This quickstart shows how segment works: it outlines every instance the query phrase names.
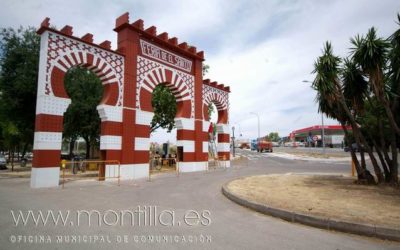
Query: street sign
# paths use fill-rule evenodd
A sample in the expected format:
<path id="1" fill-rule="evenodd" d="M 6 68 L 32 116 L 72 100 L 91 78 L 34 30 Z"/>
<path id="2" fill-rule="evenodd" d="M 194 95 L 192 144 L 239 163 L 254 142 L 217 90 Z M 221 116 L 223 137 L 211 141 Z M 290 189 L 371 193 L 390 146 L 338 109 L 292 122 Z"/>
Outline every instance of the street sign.
<path id="1" fill-rule="evenodd" d="M 318 140 L 318 136 L 316 135 L 313 136 L 313 141 L 317 141 Z"/>

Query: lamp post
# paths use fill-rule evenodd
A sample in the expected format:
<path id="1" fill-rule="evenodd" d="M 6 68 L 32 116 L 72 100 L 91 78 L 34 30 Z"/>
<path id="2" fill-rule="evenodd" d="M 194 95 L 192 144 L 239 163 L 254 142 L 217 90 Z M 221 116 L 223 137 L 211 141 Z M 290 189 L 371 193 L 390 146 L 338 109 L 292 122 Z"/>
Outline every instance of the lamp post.
<path id="1" fill-rule="evenodd" d="M 239 131 L 238 129 L 239 133 L 239 137 L 242 137 L 242 133 L 240 123 L 234 123 L 235 126 L 238 127 Z"/>
<path id="2" fill-rule="evenodd" d="M 233 157 L 235 157 L 235 135 L 234 134 L 235 128 L 236 127 L 232 126 L 232 147 Z"/>
<path id="3" fill-rule="evenodd" d="M 324 122 L 324 116 L 322 111 L 321 114 L 321 131 L 322 129 L 321 138 L 322 142 L 323 154 L 325 154 L 325 137 Z M 301 81 L 304 83 L 311 83 L 313 82 L 306 80 Z"/>
<path id="4" fill-rule="evenodd" d="M 321 115 L 322 129 L 322 134 L 321 138 L 322 140 L 323 154 L 325 154 L 325 137 L 324 122 L 324 117 L 322 112 L 321 111 Z"/>
<path id="5" fill-rule="evenodd" d="M 258 122 L 258 135 L 257 142 L 259 142 L 260 136 L 260 118 L 258 114 L 259 113 L 251 112 L 249 113 L 252 114 L 253 114 L 257 116 Z"/>

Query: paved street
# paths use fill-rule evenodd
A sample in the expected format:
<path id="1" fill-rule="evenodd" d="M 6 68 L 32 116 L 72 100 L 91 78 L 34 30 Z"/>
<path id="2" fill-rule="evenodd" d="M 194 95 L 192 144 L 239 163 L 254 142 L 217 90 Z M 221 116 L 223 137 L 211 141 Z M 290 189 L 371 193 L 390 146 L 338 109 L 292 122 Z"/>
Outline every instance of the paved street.
<path id="1" fill-rule="evenodd" d="M 47 189 L 29 189 L 29 179 L 0 179 L 0 242 L 0 249 L 9 249 L 14 246 L 23 249 L 62 249 L 68 247 L 75 249 L 113 249 L 117 248 L 137 249 L 288 249 L 400 249 L 400 244 L 396 243 L 347 234 L 327 231 L 284 221 L 257 213 L 233 203 L 221 194 L 221 187 L 223 183 L 241 176 L 278 173 L 299 172 L 350 174 L 350 165 L 345 163 L 326 163 L 288 160 L 277 157 L 267 153 L 259 154 L 254 152 L 237 150 L 237 154 L 245 156 L 250 160 L 241 160 L 234 163 L 232 168 L 227 170 L 219 169 L 207 172 L 184 174 L 177 177 L 173 174 L 166 174 L 155 177 L 150 181 L 122 182 L 119 187 L 113 182 L 80 181 L 68 183 L 63 191 L 61 188 Z M 11 212 L 34 210 L 33 212 L 50 210 L 55 211 L 97 210 L 103 212 L 109 209 L 114 211 L 133 210 L 139 206 L 156 206 L 158 211 L 174 211 L 178 222 L 183 222 L 183 216 L 191 210 L 198 212 L 204 223 L 177 223 L 173 226 L 167 223 L 155 225 L 113 225 L 89 226 L 85 225 L 75 226 L 72 222 L 65 225 L 44 225 L 35 226 L 33 222 L 23 225 L 15 226 Z M 111 243 L 98 241 L 94 243 L 73 241 L 56 243 L 57 236 L 77 236 L 108 237 Z M 172 237 L 179 236 L 179 242 L 149 242 L 148 237 L 157 235 Z M 43 235 L 52 239 L 49 243 L 38 242 L 28 243 L 22 236 Z M 115 243 L 126 235 L 128 243 Z M 185 242 L 182 237 L 186 239 L 198 237 L 196 242 Z M 200 234 L 206 238 L 205 243 L 200 242 Z M 108 214 L 107 220 L 112 222 L 112 215 Z M 10 241 L 20 241 L 14 244 Z M 193 218 L 194 212 L 190 212 Z"/>

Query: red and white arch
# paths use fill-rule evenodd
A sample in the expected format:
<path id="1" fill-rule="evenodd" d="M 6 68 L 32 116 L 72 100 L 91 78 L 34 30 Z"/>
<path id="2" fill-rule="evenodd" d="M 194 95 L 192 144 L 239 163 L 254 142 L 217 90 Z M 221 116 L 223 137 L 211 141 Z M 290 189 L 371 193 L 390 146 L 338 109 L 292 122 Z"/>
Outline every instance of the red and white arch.
<path id="1" fill-rule="evenodd" d="M 218 144 L 217 146 L 218 156 L 220 160 L 225 161 L 224 165 L 229 166 L 230 162 L 230 132 L 228 123 L 229 101 L 229 92 L 222 88 L 218 88 L 218 84 L 209 84 L 209 80 L 205 83 L 203 83 L 203 131 L 208 131 L 209 126 L 208 107 L 210 103 L 215 104 L 218 114 L 217 128 L 218 136 Z M 208 151 L 208 141 L 203 141 L 203 152 Z"/>
<path id="2" fill-rule="evenodd" d="M 101 130 L 100 148 L 104 151 L 106 158 L 113 158 L 121 153 L 121 130 L 123 98 L 123 81 L 124 57 L 114 52 L 69 36 L 47 30 L 41 34 L 41 50 L 40 54 L 38 86 L 34 143 L 33 147 L 34 155 L 32 166 L 31 187 L 42 187 L 58 185 L 63 123 L 63 116 L 71 101 L 65 91 L 64 80 L 65 75 L 70 68 L 77 66 L 83 66 L 95 73 L 101 80 L 104 87 L 103 99 L 97 108 L 102 121 Z"/>
<path id="3" fill-rule="evenodd" d="M 136 118 L 136 130 L 140 136 L 135 138 L 135 151 L 139 151 L 140 157 L 135 158 L 136 164 L 141 164 L 148 163 L 149 157 L 148 153 L 150 142 L 150 124 L 154 114 L 151 102 L 153 90 L 161 83 L 168 87 L 176 98 L 177 106 L 177 112 L 175 122 L 177 130 L 177 146 L 183 146 L 184 150 L 183 158 L 185 162 L 194 161 L 195 155 L 195 143 L 194 138 L 195 122 L 193 113 L 194 109 L 193 76 L 167 66 L 158 63 L 152 60 L 138 56 L 138 74 L 137 76 L 138 88 Z"/>

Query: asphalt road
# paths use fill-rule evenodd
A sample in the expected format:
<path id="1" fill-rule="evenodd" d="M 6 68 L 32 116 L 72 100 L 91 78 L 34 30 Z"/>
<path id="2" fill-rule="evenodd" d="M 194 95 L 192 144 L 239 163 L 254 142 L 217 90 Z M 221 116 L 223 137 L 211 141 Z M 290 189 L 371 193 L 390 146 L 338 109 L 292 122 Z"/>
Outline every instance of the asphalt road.
<path id="1" fill-rule="evenodd" d="M 156 176 L 150 181 L 122 182 L 120 187 L 114 182 L 83 181 L 67 183 L 65 189 L 58 188 L 48 189 L 29 189 L 29 179 L 0 179 L 0 249 L 120 249 L 287 249 L 400 249 L 399 243 L 328 231 L 291 223 L 257 213 L 233 203 L 221 194 L 221 185 L 230 180 L 246 175 L 297 172 L 328 173 L 349 174 L 350 168 L 349 164 L 296 161 L 273 157 L 267 153 L 261 154 L 239 150 L 239 154 L 247 156 L 249 160 L 237 162 L 228 170 L 218 169 L 207 172 L 184 174 L 177 177 L 173 174 Z M 21 221 L 16 227 L 11 211 L 16 215 L 20 210 L 27 214 L 29 209 L 36 213 L 42 211 L 45 215 L 49 209 L 56 213 L 60 211 L 66 214 L 70 209 L 70 216 L 65 225 L 50 223 L 36 226 L 32 219 L 24 226 Z M 90 227 L 84 218 L 78 227 L 75 214 L 77 210 L 98 210 L 105 221 L 100 225 L 93 219 Z M 141 220 L 135 218 L 134 225 L 127 223 L 128 219 L 121 224 L 120 212 L 125 210 L 136 211 Z M 149 217 L 143 218 L 144 213 Z"/>

